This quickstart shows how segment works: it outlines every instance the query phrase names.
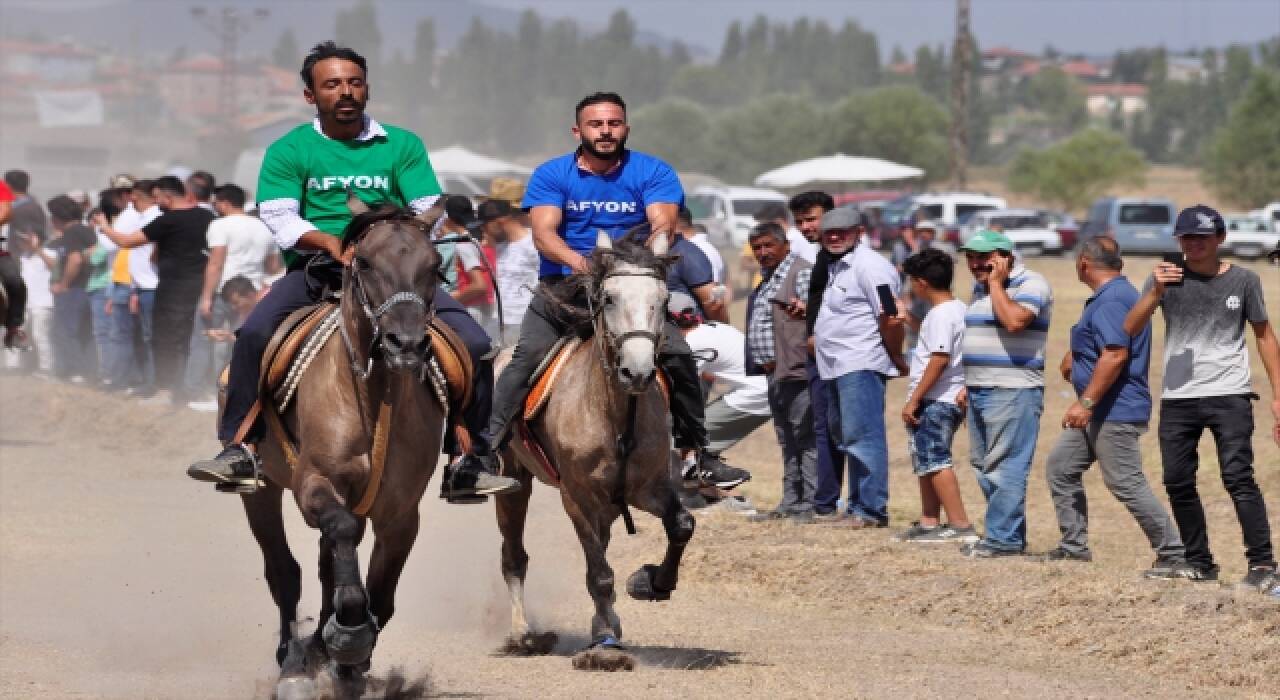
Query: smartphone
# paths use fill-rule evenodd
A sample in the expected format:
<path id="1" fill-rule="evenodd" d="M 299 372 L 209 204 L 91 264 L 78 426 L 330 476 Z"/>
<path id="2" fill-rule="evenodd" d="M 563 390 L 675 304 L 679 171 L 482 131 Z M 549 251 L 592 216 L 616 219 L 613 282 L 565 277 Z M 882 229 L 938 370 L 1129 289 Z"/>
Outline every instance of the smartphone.
<path id="1" fill-rule="evenodd" d="M 1165 253 L 1163 256 L 1163 262 L 1174 265 L 1179 267 L 1184 277 L 1186 273 L 1186 263 L 1184 254 L 1180 252 L 1176 253 Z M 1181 286 L 1183 283 L 1183 279 L 1176 282 L 1167 283 L 1165 287 L 1174 286 Z"/>
<path id="2" fill-rule="evenodd" d="M 896 301 L 889 284 L 881 284 L 876 287 L 883 313 L 891 317 L 899 315 Z"/>

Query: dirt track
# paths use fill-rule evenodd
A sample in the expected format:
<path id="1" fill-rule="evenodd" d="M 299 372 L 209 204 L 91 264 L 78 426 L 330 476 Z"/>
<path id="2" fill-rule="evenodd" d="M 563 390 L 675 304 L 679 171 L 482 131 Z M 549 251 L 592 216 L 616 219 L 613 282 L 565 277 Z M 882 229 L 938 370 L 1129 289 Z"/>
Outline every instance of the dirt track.
<path id="1" fill-rule="evenodd" d="M 888 531 L 854 533 L 785 525 L 755 525 L 726 514 L 702 514 L 677 595 L 667 604 L 641 604 L 622 597 L 618 606 L 627 640 L 642 665 L 636 672 L 608 675 L 572 671 L 567 655 L 584 643 L 590 612 L 578 544 L 553 492 L 540 487 L 531 512 L 529 604 L 536 624 L 563 635 L 556 656 L 524 659 L 492 657 L 508 626 L 506 597 L 497 568 L 498 540 L 490 506 L 442 506 L 430 491 L 421 536 L 402 581 L 396 617 L 379 640 L 374 675 L 402 666 L 409 678 L 428 678 L 437 697 L 675 697 L 743 696 L 954 697 L 1002 695 L 1060 697 L 1275 697 L 1280 681 L 1280 603 L 1222 588 L 1138 581 L 1136 574 L 1152 560 L 1137 529 L 1091 473 L 1088 478 L 1096 561 L 1090 565 L 965 561 L 949 549 L 914 550 L 891 542 Z M 261 575 L 261 558 L 243 522 L 238 499 L 213 493 L 183 476 L 183 465 L 215 448 L 207 414 L 171 413 L 73 387 L 14 377 L 0 379 L 0 697 L 218 698 L 266 697 L 274 680 L 275 612 Z M 1242 575 L 1238 529 L 1210 459 L 1200 482 L 1225 579 Z M 1054 544 L 1055 528 L 1043 479 L 1043 458 L 1065 403 L 1052 383 L 1029 501 L 1032 547 L 1043 550 Z M 759 431 L 729 455 L 757 473 L 744 490 L 760 503 L 777 498 L 777 451 L 769 431 Z M 628 539 L 618 525 L 610 558 L 620 579 L 661 553 L 662 532 L 656 521 L 641 517 L 641 535 Z M 291 541 L 304 570 L 304 616 L 318 609 L 314 566 L 316 535 L 290 514 Z M 1260 482 L 1271 503 L 1273 528 L 1280 532 L 1280 453 L 1257 437 Z M 896 527 L 911 520 L 916 504 L 910 473 L 894 449 L 892 516 Z M 1074 318 L 1083 297 L 1058 284 L 1060 318 Z M 967 504 L 980 517 L 980 499 L 968 473 L 961 469 Z M 894 383 L 889 403 L 900 406 L 901 383 Z M 1280 300 L 1268 289 L 1268 303 L 1280 315 Z M 955 454 L 967 454 L 961 430 Z"/>

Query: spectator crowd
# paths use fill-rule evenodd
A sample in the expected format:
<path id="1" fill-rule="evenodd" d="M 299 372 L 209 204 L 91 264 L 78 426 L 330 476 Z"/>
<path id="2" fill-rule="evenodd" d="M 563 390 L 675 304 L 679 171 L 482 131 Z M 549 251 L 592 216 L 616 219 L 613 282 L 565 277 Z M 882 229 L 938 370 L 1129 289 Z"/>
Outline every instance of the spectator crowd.
<path id="1" fill-rule="evenodd" d="M 1045 369 L 1057 368 L 1077 397 L 1063 416 L 1050 418 L 1062 429 L 1046 459 L 1047 482 L 1061 533 L 1059 545 L 1038 557 L 1051 561 L 1091 561 L 1083 474 L 1097 462 L 1106 487 L 1130 512 L 1155 553 L 1145 577 L 1213 581 L 1218 578 L 1197 485 L 1199 437 L 1209 430 L 1242 533 L 1249 567 L 1243 586 L 1280 590 L 1264 498 L 1254 477 L 1252 400 L 1248 337 L 1252 334 L 1272 391 L 1269 436 L 1280 442 L 1280 353 L 1257 273 L 1218 258 L 1226 227 L 1219 213 L 1202 205 L 1183 210 L 1174 227 L 1182 259 L 1158 263 L 1152 276 L 1137 287 L 1123 274 L 1124 253 L 1111 237 L 1087 239 L 1074 253 L 1077 277 L 1091 292 L 1058 365 L 1047 348 L 1055 294 L 1046 278 L 1019 259 L 1008 236 L 993 230 L 978 231 L 954 255 L 938 247 L 931 226 L 915 224 L 886 257 L 873 248 L 858 210 L 836 207 L 828 194 L 812 190 L 760 210 L 747 243 L 760 274 L 746 300 L 742 331 L 730 325 L 724 260 L 682 209 L 672 250 L 678 256 L 668 311 L 694 353 L 702 379 L 726 388 L 705 410 L 711 452 L 721 453 L 767 422 L 772 422 L 784 464 L 778 506 L 751 518 L 866 531 L 889 527 L 889 450 L 885 417 L 903 421 L 920 503 L 920 517 L 895 536 L 904 544 L 957 543 L 968 558 L 989 559 L 1027 555 L 1026 497 L 1044 409 Z M 26 172 L 5 172 L 0 207 L 8 219 L 1 261 L 7 291 L 16 275 L 26 284 L 25 316 L 6 319 L 6 367 L 155 402 L 213 411 L 216 375 L 225 365 L 235 329 L 282 271 L 281 253 L 240 187 L 203 172 L 174 172 L 148 180 L 117 174 L 92 202 L 80 191 L 39 199 Z M 478 208 L 468 197 L 447 196 L 432 232 L 441 254 L 443 284 L 496 341 L 513 343 L 536 286 L 540 265 L 518 183 L 499 182 Z M 1168 511 L 1144 476 L 1140 441 L 1158 407 L 1148 379 L 1152 345 L 1150 318 L 1160 310 L 1166 327 L 1157 430 Z M 967 424 L 970 467 L 984 498 L 979 527 L 961 495 L 952 447 L 955 434 Z M 901 376 L 908 383 L 904 406 L 886 406 L 887 383 Z M 965 300 L 954 295 L 959 260 L 973 282 Z"/>

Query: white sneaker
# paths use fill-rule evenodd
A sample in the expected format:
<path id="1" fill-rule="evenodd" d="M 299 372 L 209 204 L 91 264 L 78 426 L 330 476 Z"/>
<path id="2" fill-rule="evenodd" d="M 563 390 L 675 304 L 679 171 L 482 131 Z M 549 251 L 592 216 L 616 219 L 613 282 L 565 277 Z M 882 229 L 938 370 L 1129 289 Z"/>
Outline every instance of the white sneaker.
<path id="1" fill-rule="evenodd" d="M 158 390 L 156 393 L 149 397 L 140 400 L 141 405 L 158 406 L 166 406 L 172 404 L 172 396 L 170 390 Z"/>
<path id="2" fill-rule="evenodd" d="M 758 512 L 751 501 L 746 496 L 731 496 L 722 499 L 718 505 L 719 508 L 734 515 L 745 516 L 756 515 Z"/>
<path id="3" fill-rule="evenodd" d="M 216 401 L 210 400 L 204 401 L 191 401 L 187 403 L 187 407 L 192 410 L 200 412 L 216 412 L 218 409 L 218 405 Z"/>

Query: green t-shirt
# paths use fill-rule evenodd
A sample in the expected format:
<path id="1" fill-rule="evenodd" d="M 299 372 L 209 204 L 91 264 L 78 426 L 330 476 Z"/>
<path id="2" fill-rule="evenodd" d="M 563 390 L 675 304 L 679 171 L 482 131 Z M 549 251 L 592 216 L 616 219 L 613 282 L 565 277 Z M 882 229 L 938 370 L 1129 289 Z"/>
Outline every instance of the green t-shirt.
<path id="1" fill-rule="evenodd" d="M 85 290 L 90 293 L 107 288 L 111 283 L 110 264 L 114 256 L 105 251 L 101 245 L 95 245 L 87 257 L 89 268 L 89 277 Z"/>
<path id="2" fill-rule="evenodd" d="M 363 141 L 340 141 L 327 138 L 316 131 L 312 123 L 305 123 L 294 128 L 272 144 L 265 153 L 256 194 L 259 202 L 281 199 L 297 199 L 300 203 L 300 216 L 325 233 L 339 237 L 352 218 L 346 202 L 347 187 L 371 207 L 388 202 L 402 207 L 418 198 L 441 194 L 441 189 L 423 144 L 415 134 L 395 126 L 382 125 L 387 134 Z M 299 256 L 294 250 L 284 250 L 285 264 L 292 264 Z"/>

